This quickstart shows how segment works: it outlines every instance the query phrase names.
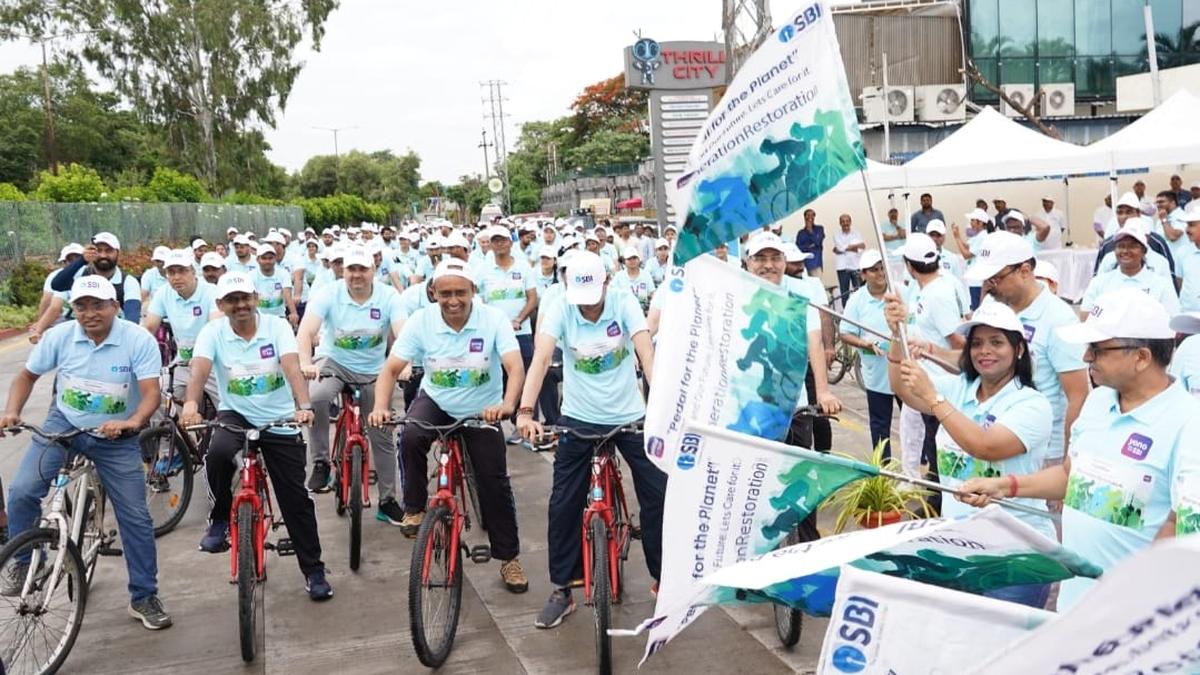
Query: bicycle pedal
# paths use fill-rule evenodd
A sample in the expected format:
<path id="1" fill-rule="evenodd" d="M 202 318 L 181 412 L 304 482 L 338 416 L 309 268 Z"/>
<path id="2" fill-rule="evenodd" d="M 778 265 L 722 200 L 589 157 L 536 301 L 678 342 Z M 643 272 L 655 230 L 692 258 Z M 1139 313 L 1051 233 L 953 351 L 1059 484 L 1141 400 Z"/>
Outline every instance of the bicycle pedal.
<path id="1" fill-rule="evenodd" d="M 368 473 L 368 485 L 372 486 L 377 484 L 378 477 L 375 469 L 371 469 Z"/>
<path id="2" fill-rule="evenodd" d="M 469 548 L 469 556 L 472 561 L 477 564 L 483 564 L 491 561 L 492 557 L 490 546 L 481 544 Z"/>
<path id="3" fill-rule="evenodd" d="M 277 540 L 273 546 L 278 556 L 291 556 L 296 554 L 292 541 L 288 538 L 282 538 Z"/>
<path id="4" fill-rule="evenodd" d="M 641 540 L 643 532 L 641 527 L 636 525 L 630 525 L 630 538 L 634 540 Z"/>
<path id="5" fill-rule="evenodd" d="M 97 555 L 108 557 L 119 557 L 123 556 L 123 550 L 121 549 L 110 546 L 102 546 L 97 549 Z"/>

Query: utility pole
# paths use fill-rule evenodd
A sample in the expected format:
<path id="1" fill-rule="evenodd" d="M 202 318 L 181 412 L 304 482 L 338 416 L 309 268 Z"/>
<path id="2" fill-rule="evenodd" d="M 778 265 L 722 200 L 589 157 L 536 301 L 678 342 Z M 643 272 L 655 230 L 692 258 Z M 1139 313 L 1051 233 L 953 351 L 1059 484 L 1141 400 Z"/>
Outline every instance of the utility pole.
<path id="1" fill-rule="evenodd" d="M 54 113 L 49 82 L 47 50 L 45 40 L 40 41 L 42 56 L 42 74 L 44 97 L 44 103 L 47 119 L 47 157 L 52 175 L 58 175 L 58 165 L 56 153 L 56 133 Z"/>
<path id="2" fill-rule="evenodd" d="M 341 193 L 340 172 L 340 157 L 338 143 L 338 136 L 340 131 L 357 129 L 357 126 L 339 127 L 324 127 L 314 126 L 313 128 L 319 130 L 332 132 L 333 137 L 335 160 L 335 184 L 337 192 Z"/>
<path id="3" fill-rule="evenodd" d="M 487 142 L 486 128 L 481 129 L 481 142 L 477 147 L 483 148 L 483 152 L 485 161 L 485 182 L 490 180 L 490 165 L 487 148 L 492 146 L 493 144 Z"/>
<path id="4" fill-rule="evenodd" d="M 482 101 L 486 104 L 485 113 L 485 118 L 490 118 L 493 126 L 493 139 L 495 143 L 498 173 L 504 184 L 503 192 L 506 212 L 511 213 L 511 193 L 508 166 L 508 156 L 505 129 L 505 115 L 503 111 L 503 100 L 502 86 L 507 83 L 500 80 L 491 80 L 480 83 L 480 87 L 487 86 L 488 90 L 487 98 Z"/>

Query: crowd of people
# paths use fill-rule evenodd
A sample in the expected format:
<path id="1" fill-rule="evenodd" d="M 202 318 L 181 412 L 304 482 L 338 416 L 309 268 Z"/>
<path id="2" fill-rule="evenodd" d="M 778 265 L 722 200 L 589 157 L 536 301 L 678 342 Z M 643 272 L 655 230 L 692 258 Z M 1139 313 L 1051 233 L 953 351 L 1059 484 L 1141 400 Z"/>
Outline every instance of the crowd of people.
<path id="1" fill-rule="evenodd" d="M 185 426 L 200 423 L 205 395 L 216 404 L 216 420 L 239 427 L 262 427 L 287 417 L 311 429 L 271 428 L 258 441 L 311 599 L 331 598 L 311 494 L 330 490 L 330 405 L 347 386 L 358 390 L 367 415 L 379 519 L 414 537 L 427 509 L 427 454 L 434 435 L 413 425 L 391 432 L 395 399 L 402 398 L 405 416 L 435 425 L 476 415 L 492 426 L 465 432 L 489 540 L 505 589 L 520 594 L 530 585 L 519 560 L 521 538 L 505 454 L 507 444 L 539 449 L 546 424 L 596 432 L 642 419 L 665 295 L 655 292 L 671 271 L 675 228 L 605 221 L 588 230 L 560 219 L 532 218 L 457 227 L 446 221 L 267 232 L 263 237 L 229 228 L 225 242 L 154 248 L 153 265 L 138 280 L 120 267 L 121 241 L 107 231 L 62 249 L 59 268 L 46 278 L 40 317 L 29 333 L 35 348 L 12 383 L 0 427 L 17 424 L 38 377 L 57 370 L 47 430 L 89 429 L 73 443 L 93 460 L 110 494 L 125 546 L 132 615 L 152 630 L 172 624 L 157 594 L 156 556 L 136 435 L 159 409 L 162 344 L 169 344 L 179 362 L 175 380 Z M 899 458 L 910 476 L 927 474 L 960 492 L 955 500 L 932 500 L 948 516 L 1002 495 L 1062 512 L 1061 524 L 1024 512 L 1017 517 L 1106 568 L 1157 538 L 1195 530 L 1200 453 L 1187 450 L 1200 422 L 1200 374 L 1200 325 L 1200 209 L 1174 183 L 1149 204 L 1137 185 L 1095 229 L 1103 239 L 1096 277 L 1078 309 L 1055 295 L 1055 274 L 1037 255 L 1061 244 L 1065 221 L 1050 198 L 1029 218 L 999 199 L 964 214 L 965 230 L 944 217 L 927 193 L 906 225 L 894 208 L 882 224 L 883 251 L 868 245 L 845 214 L 832 238 L 843 321 L 837 322 L 823 283 L 824 231 L 809 208 L 794 242 L 784 240 L 778 223 L 719 247 L 709 255 L 808 300 L 808 377 L 799 401 L 836 414 L 842 406 L 825 376 L 836 337 L 860 350 L 872 441 L 891 453 L 891 421 L 899 404 Z M 589 447 L 566 436 L 558 441 L 548 505 L 551 594 L 533 623 L 552 629 L 574 610 L 572 588 L 583 575 L 578 531 L 588 486 Z M 658 588 L 665 475 L 646 458 L 640 433 L 617 437 L 638 497 L 645 560 Z M 218 427 L 209 441 L 205 466 L 211 505 L 199 549 L 217 554 L 228 549 L 231 484 L 242 436 Z M 14 536 L 35 525 L 50 477 L 46 444 L 34 439 L 10 485 L 0 534 Z M 827 419 L 798 414 L 786 441 L 827 452 L 833 443 Z M 1039 607 L 1054 603 L 1048 585 L 996 591 L 998 597 Z M 19 561 L 0 571 L 0 594 L 12 594 L 25 573 Z M 1088 582 L 1064 583 L 1059 607 L 1073 603 Z M 952 373 L 925 356 L 958 365 Z"/>

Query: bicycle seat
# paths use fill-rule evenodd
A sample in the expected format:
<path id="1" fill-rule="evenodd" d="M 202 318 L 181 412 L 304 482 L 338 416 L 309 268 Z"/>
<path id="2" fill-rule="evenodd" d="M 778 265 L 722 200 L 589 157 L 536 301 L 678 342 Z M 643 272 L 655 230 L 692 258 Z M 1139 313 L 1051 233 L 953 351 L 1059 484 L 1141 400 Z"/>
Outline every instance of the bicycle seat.
<path id="1" fill-rule="evenodd" d="M 374 386 L 377 378 L 373 378 L 369 381 L 360 384 L 344 383 L 342 388 L 341 393 L 349 396 L 353 396 L 356 390 Z"/>

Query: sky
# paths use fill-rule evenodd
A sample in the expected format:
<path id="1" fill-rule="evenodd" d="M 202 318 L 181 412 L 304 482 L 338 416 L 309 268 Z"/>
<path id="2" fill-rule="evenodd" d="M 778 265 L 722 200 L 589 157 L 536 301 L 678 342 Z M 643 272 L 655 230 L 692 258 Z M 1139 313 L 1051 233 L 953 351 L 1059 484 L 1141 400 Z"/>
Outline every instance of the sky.
<path id="1" fill-rule="evenodd" d="M 507 143 L 512 150 L 522 123 L 568 115 L 571 102 L 586 86 L 622 72 L 622 49 L 635 40 L 635 31 L 657 40 L 720 40 L 721 0 L 607 0 L 601 4 L 576 0 L 508 0 L 501 2 L 474 0 L 344 0 L 327 21 L 320 53 L 303 48 L 298 55 L 306 64 L 295 82 L 284 112 L 278 116 L 276 128 L 263 130 L 272 148 L 267 156 L 290 171 L 299 170 L 311 155 L 333 153 L 333 134 L 313 127 L 350 127 L 338 134 L 338 151 L 391 149 L 399 154 L 411 148 L 422 158 L 422 179 L 456 183 L 461 175 L 484 172 L 480 133 L 485 124 L 491 141 L 491 121 L 483 119 L 484 80 L 504 80 Z M 0 71 L 7 72 L 21 65 L 40 65 L 40 51 L 29 44 L 0 45 Z"/>

